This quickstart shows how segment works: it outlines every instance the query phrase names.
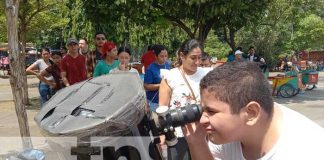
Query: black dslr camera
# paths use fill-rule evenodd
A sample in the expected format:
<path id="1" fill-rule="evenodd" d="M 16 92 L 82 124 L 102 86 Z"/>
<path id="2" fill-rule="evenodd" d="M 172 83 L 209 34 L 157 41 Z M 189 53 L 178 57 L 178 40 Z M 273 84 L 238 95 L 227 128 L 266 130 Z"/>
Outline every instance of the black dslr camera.
<path id="1" fill-rule="evenodd" d="M 152 131 L 151 132 L 154 137 L 164 134 L 166 138 L 166 144 L 169 146 L 173 146 L 177 144 L 177 138 L 174 133 L 176 127 L 182 126 L 188 123 L 194 122 L 199 120 L 202 114 L 202 109 L 199 105 L 195 104 L 191 104 L 191 105 L 170 110 L 168 106 L 161 106 L 155 111 L 157 112 L 151 112 L 148 114 L 146 116 L 148 123 L 148 129 Z"/>

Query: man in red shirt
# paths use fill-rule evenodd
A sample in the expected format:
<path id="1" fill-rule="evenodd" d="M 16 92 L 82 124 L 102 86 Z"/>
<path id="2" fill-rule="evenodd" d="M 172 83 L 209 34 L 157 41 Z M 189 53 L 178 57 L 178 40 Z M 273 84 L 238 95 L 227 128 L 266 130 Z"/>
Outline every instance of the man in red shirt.
<path id="1" fill-rule="evenodd" d="M 82 55 L 78 53 L 78 49 L 79 49 L 77 40 L 73 38 L 69 38 L 67 41 L 68 54 L 62 59 L 61 64 L 61 75 L 65 86 L 69 86 L 75 84 L 75 83 L 83 81 L 87 79 L 86 62 L 86 58 Z"/>
<path id="2" fill-rule="evenodd" d="M 141 59 L 141 63 L 144 64 L 144 71 L 146 71 L 146 70 L 150 64 L 156 60 L 156 56 L 153 52 L 153 49 L 151 45 L 147 47 L 149 48 L 148 49 L 146 53 L 142 55 Z"/>

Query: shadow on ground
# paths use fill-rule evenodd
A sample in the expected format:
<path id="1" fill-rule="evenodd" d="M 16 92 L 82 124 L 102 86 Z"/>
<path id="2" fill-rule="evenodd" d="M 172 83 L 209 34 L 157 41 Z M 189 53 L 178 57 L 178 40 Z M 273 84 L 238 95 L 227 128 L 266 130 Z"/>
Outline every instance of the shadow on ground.
<path id="1" fill-rule="evenodd" d="M 29 101 L 29 103 L 26 108 L 28 110 L 40 110 L 40 107 L 41 105 L 39 97 L 33 97 L 35 98 L 30 98 Z"/>
<path id="2" fill-rule="evenodd" d="M 305 93 L 300 93 L 294 97 L 288 98 L 275 97 L 274 100 L 275 101 L 281 104 L 287 104 L 294 103 L 298 104 L 313 103 L 319 102 L 323 100 L 324 98 L 324 90 L 320 90 L 316 88 L 315 89 L 308 91 L 303 92 Z M 320 107 L 320 105 L 317 106 Z"/>

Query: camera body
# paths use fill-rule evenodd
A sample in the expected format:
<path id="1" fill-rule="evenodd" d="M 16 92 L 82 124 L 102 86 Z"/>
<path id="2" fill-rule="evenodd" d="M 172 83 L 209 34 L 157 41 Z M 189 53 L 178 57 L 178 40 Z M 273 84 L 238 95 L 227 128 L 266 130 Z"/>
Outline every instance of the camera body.
<path id="1" fill-rule="evenodd" d="M 165 135 L 166 139 L 166 144 L 169 146 L 173 146 L 177 144 L 177 138 L 174 133 L 176 127 L 182 126 L 188 123 L 194 122 L 199 120 L 202 114 L 202 109 L 199 105 L 195 104 L 190 105 L 170 110 L 168 106 L 161 106 L 157 108 L 156 112 L 150 112 L 147 116 L 148 126 L 151 131 L 153 136 L 155 137 L 161 135 Z"/>

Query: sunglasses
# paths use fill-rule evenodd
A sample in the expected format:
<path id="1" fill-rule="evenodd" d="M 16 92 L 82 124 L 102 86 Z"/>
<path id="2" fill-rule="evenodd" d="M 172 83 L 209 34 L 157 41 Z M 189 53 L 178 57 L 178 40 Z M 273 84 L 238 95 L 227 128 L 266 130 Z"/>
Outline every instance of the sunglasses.
<path id="1" fill-rule="evenodd" d="M 99 37 L 95 39 L 99 41 L 100 40 L 107 40 L 103 37 Z"/>
<path id="2" fill-rule="evenodd" d="M 74 46 L 79 44 L 76 43 L 72 43 L 68 44 L 68 46 Z"/>

